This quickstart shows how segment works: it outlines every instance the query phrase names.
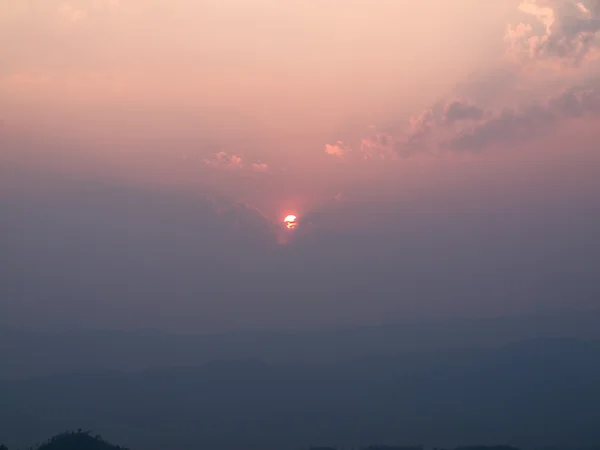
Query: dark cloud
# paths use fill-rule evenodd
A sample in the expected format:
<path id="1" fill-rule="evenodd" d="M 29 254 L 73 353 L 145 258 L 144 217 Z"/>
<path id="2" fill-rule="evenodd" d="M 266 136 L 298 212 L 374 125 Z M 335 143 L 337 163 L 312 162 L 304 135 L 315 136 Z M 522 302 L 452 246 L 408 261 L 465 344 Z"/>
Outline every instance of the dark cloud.
<path id="1" fill-rule="evenodd" d="M 485 111 L 474 104 L 464 99 L 454 99 L 446 101 L 439 102 L 431 108 L 424 111 L 416 117 L 411 117 L 408 130 L 402 137 L 396 140 L 395 150 L 399 154 L 406 157 L 426 151 L 430 151 L 432 147 L 437 146 L 434 138 L 437 133 L 459 122 L 475 122 L 484 117 Z"/>
<path id="2" fill-rule="evenodd" d="M 522 111 L 510 109 L 505 109 L 498 114 L 468 130 L 461 132 L 456 136 L 441 145 L 455 150 L 479 150 L 493 143 L 503 142 L 506 143 L 512 143 L 525 140 L 535 135 L 541 127 L 548 125 L 555 119 L 554 115 L 545 108 L 533 107 Z"/>
<path id="3" fill-rule="evenodd" d="M 484 114 L 484 110 L 461 99 L 456 99 L 446 104 L 443 121 L 446 124 L 451 124 L 455 122 L 467 120 L 472 121 L 480 120 Z"/>
<path id="4" fill-rule="evenodd" d="M 456 136 L 443 143 L 443 146 L 456 150 L 480 150 L 493 143 L 513 143 L 526 140 L 536 136 L 541 130 L 563 119 L 576 118 L 586 115 L 596 115 L 600 113 L 600 96 L 595 89 L 572 88 L 550 99 L 546 104 L 519 110 L 513 109 L 506 109 L 477 124 L 472 128 L 461 132 Z"/>
<path id="5" fill-rule="evenodd" d="M 451 125 L 457 122 L 466 121 L 476 121 L 480 119 L 484 116 L 485 111 L 467 100 L 459 98 L 436 103 L 433 108 L 424 110 L 419 116 L 410 118 L 409 129 L 406 135 L 406 142 L 415 142 L 427 137 L 438 127 L 446 125 Z"/>
<path id="6" fill-rule="evenodd" d="M 568 117 L 580 117 L 587 114 L 600 114 L 600 94 L 595 88 L 570 88 L 560 95 L 550 99 L 548 105 L 551 110 Z"/>

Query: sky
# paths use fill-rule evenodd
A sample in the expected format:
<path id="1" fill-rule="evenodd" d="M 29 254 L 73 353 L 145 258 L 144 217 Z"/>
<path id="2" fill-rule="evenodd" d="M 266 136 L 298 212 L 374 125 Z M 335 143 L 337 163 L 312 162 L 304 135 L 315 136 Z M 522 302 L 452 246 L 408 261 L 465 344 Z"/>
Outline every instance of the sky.
<path id="1" fill-rule="evenodd" d="M 600 291 L 597 269 L 600 259 L 600 192 L 598 147 L 600 110 L 600 2 L 596 0 L 323 0 L 319 1 L 239 0 L 3 0 L 0 6 L 0 237 L 4 250 L 0 256 L 0 326 L 145 328 L 196 331 L 379 323 L 419 317 L 486 316 L 596 309 Z M 290 231 L 282 221 L 289 213 L 298 216 L 298 226 Z"/>

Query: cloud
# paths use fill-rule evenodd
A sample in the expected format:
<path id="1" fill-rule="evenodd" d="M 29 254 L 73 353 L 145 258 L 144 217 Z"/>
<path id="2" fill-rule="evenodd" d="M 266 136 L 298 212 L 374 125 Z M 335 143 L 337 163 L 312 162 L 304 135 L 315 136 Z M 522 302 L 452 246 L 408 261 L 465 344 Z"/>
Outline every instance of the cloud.
<path id="1" fill-rule="evenodd" d="M 559 96 L 550 99 L 548 105 L 551 109 L 565 116 L 574 118 L 591 114 L 595 115 L 600 113 L 600 92 L 594 88 L 572 88 L 567 90 Z"/>
<path id="2" fill-rule="evenodd" d="M 593 115 L 600 115 L 600 93 L 592 88 L 571 88 L 560 94 L 551 98 L 544 104 L 518 110 L 507 108 L 479 123 L 469 130 L 461 132 L 456 136 L 443 143 L 443 146 L 456 150 L 480 150 L 491 144 L 501 142 L 512 143 L 529 139 L 535 136 L 543 129 L 561 120 L 570 119 Z"/>
<path id="3" fill-rule="evenodd" d="M 375 127 L 370 127 L 375 131 L 369 136 L 361 139 L 360 152 L 364 160 L 379 159 L 394 159 L 399 156 L 409 156 L 425 151 L 432 145 L 437 145 L 430 140 L 439 132 L 452 132 L 454 124 L 476 122 L 483 119 L 487 114 L 484 109 L 465 99 L 455 98 L 444 102 L 439 102 L 431 108 L 425 110 L 417 116 L 412 116 L 409 120 L 408 130 L 403 134 L 397 137 L 388 133 L 377 132 Z M 326 152 L 335 156 L 344 157 L 341 140 L 336 146 L 326 145 Z"/>
<path id="4" fill-rule="evenodd" d="M 380 159 L 393 158 L 395 154 L 395 148 L 397 144 L 396 139 L 391 134 L 374 131 L 373 134 L 361 140 L 360 150 L 363 156 L 363 159 L 368 160 L 377 158 Z"/>
<path id="5" fill-rule="evenodd" d="M 595 50 L 599 50 L 600 42 L 600 0 L 524 0 L 519 7 L 520 10 L 536 19 L 534 24 L 522 23 L 508 28 L 505 38 L 510 44 L 511 50 L 523 56 L 535 59 L 557 60 L 566 65 L 578 65 L 587 58 L 591 57 Z"/>
<path id="6" fill-rule="evenodd" d="M 409 123 L 410 128 L 407 135 L 407 139 L 410 143 L 418 140 L 428 135 L 436 122 L 433 110 L 429 109 L 423 111 L 419 116 L 410 118 Z"/>
<path id="7" fill-rule="evenodd" d="M 489 145 L 494 142 L 507 142 L 511 143 L 528 139 L 535 134 L 540 127 L 547 125 L 553 121 L 554 117 L 546 108 L 534 107 L 522 111 L 515 110 L 507 108 L 470 130 L 461 132 L 456 136 L 447 141 L 442 143 L 442 146 L 450 148 L 454 150 L 479 150 Z"/>
<path id="8" fill-rule="evenodd" d="M 204 164 L 210 167 L 237 170 L 248 169 L 259 172 L 267 172 L 269 168 L 266 163 L 255 162 L 248 165 L 244 164 L 241 157 L 234 154 L 229 154 L 226 152 L 222 151 L 215 154 L 215 156 L 211 159 L 205 159 Z"/>
<path id="9" fill-rule="evenodd" d="M 518 57 L 509 64 L 505 62 L 492 71 L 492 75 L 477 79 L 471 78 L 460 85 L 461 97 L 437 102 L 417 115 L 411 116 L 404 132 L 391 136 L 374 135 L 362 139 L 361 150 L 366 159 L 370 159 L 374 154 L 392 150 L 395 154 L 406 156 L 442 149 L 478 151 L 496 143 L 515 143 L 536 137 L 543 130 L 569 120 L 600 115 L 600 101 L 597 81 L 574 86 L 570 80 L 590 75 L 581 64 L 600 55 L 600 0 L 523 0 L 518 9 L 533 19 L 530 23 L 525 22 L 509 27 L 505 35 L 507 52 Z M 561 67 L 570 66 L 572 70 L 568 72 L 552 71 L 551 83 L 538 82 L 534 90 L 525 91 L 523 86 L 532 88 L 530 61 L 544 61 L 559 62 Z M 519 105 L 521 93 L 534 94 L 538 100 L 530 97 Z M 547 101 L 538 101 L 545 96 Z"/>
<path id="10" fill-rule="evenodd" d="M 344 159 L 347 153 L 351 151 L 350 147 L 345 146 L 342 141 L 338 141 L 337 143 L 333 144 L 325 144 L 325 152 L 329 155 L 337 157 L 341 159 Z"/>
<path id="11" fill-rule="evenodd" d="M 233 169 L 242 169 L 242 162 L 241 158 L 236 155 L 232 154 L 231 155 L 225 152 L 221 151 L 216 154 L 212 160 L 205 159 L 204 162 L 207 165 L 213 167 Z"/>
<path id="12" fill-rule="evenodd" d="M 371 135 L 360 140 L 360 144 L 357 151 L 353 151 L 351 147 L 339 141 L 335 144 L 325 144 L 325 152 L 329 155 L 344 160 L 351 156 L 355 159 L 369 160 L 393 158 L 397 157 L 396 150 L 397 141 L 391 134 L 379 132 L 373 127 L 370 127 L 373 131 Z"/>
<path id="13" fill-rule="evenodd" d="M 410 119 L 408 129 L 402 137 L 398 138 L 387 136 L 383 139 L 377 136 L 363 139 L 361 149 L 368 155 L 375 149 L 388 148 L 390 141 L 394 143 L 392 147 L 398 153 L 407 156 L 437 147 L 455 150 L 466 150 L 477 151 L 495 143 L 512 143 L 525 141 L 536 136 L 542 129 L 566 120 L 600 115 L 600 93 L 597 88 L 597 81 L 587 85 L 568 88 L 560 93 L 549 97 L 545 102 L 520 108 L 510 107 L 501 107 L 496 110 L 487 110 L 465 99 L 456 99 L 436 104 L 433 108 L 427 109 L 419 115 Z"/>
<path id="14" fill-rule="evenodd" d="M 406 156 L 426 149 L 427 147 L 436 144 L 428 141 L 433 135 L 458 122 L 471 122 L 479 120 L 484 117 L 485 111 L 481 108 L 470 102 L 464 99 L 458 98 L 443 102 L 439 102 L 433 107 L 425 110 L 420 115 L 411 117 L 409 121 L 409 126 L 403 137 L 397 140 L 396 150 Z"/>
<path id="15" fill-rule="evenodd" d="M 467 120 L 480 120 L 484 114 L 484 110 L 462 99 L 456 99 L 446 104 L 443 119 L 443 123 L 450 124 L 460 121 Z"/>
<path id="16" fill-rule="evenodd" d="M 264 163 L 252 163 L 251 166 L 252 169 L 256 171 L 263 172 L 269 171 L 268 170 L 268 165 Z"/>

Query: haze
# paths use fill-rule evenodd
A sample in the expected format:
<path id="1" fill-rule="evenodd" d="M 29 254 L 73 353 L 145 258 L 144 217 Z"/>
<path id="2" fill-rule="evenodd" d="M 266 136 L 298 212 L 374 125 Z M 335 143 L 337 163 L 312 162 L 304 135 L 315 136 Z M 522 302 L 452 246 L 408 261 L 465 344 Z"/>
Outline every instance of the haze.
<path id="1" fill-rule="evenodd" d="M 598 450 L 600 429 L 600 0 L 0 0 L 0 448 L 61 449 L 65 442 L 102 444 L 94 434 L 131 449 L 298 450 L 314 445 L 367 450 L 518 450 L 512 447 L 457 447 L 469 444 L 510 444 L 529 450 Z M 62 435 L 46 447 L 35 444 L 78 427 L 93 435 Z M 426 447 L 364 447 L 370 444 L 421 445 Z"/>
<path id="2" fill-rule="evenodd" d="M 0 130 L 1 324 L 19 329 L 136 328 L 202 332 L 248 329 L 377 324 L 421 317 L 479 317 L 593 311 L 599 298 L 600 160 L 598 156 L 598 2 L 479 0 L 272 1 L 104 0 L 40 1 L 3 0 L 0 12 Z M 298 216 L 298 228 L 286 230 L 283 218 L 290 213 Z"/>

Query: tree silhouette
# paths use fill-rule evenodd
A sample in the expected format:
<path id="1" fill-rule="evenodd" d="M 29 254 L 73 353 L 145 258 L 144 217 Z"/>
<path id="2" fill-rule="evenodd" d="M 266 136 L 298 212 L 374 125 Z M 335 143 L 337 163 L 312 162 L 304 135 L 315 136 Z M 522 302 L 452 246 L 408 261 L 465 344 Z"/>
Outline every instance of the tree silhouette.
<path id="1" fill-rule="evenodd" d="M 100 435 L 92 435 L 90 431 L 84 431 L 80 429 L 75 432 L 68 432 L 57 435 L 51 438 L 45 443 L 38 447 L 37 450 L 127 450 L 125 448 L 113 445 L 102 439 Z"/>
<path id="2" fill-rule="evenodd" d="M 59 434 L 49 439 L 42 443 L 29 448 L 26 450 L 129 450 L 129 449 L 112 444 L 103 439 L 101 435 L 95 434 L 88 430 L 79 429 L 76 431 L 71 431 Z M 518 448 L 506 445 L 496 445 L 494 446 L 470 446 L 450 448 L 442 448 L 434 447 L 433 450 L 520 450 Z M 425 450 L 422 446 L 371 445 L 370 445 L 365 447 L 359 447 L 360 450 Z M 314 446 L 310 445 L 309 450 L 339 450 L 338 447 L 322 446 Z M 581 450 L 600 450 L 600 446 L 590 446 Z M 8 450 L 8 446 L 0 444 L 0 450 Z M 546 448 L 542 450 L 558 450 L 563 447 L 557 447 L 555 448 Z"/>

